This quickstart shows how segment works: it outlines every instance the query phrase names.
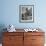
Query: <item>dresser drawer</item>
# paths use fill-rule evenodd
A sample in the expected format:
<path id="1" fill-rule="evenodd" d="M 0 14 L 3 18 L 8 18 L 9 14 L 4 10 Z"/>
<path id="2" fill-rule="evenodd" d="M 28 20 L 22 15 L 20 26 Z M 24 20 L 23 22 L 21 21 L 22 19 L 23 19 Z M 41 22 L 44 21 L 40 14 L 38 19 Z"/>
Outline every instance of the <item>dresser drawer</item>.
<path id="1" fill-rule="evenodd" d="M 32 43 L 35 44 L 43 44 L 44 42 L 44 36 L 32 36 Z"/>
<path id="2" fill-rule="evenodd" d="M 3 35 L 8 36 L 23 36 L 23 32 L 4 32 Z"/>
<path id="3" fill-rule="evenodd" d="M 14 44 L 4 44 L 1 46 L 17 46 Z"/>
<path id="4" fill-rule="evenodd" d="M 3 43 L 11 43 L 18 42 L 19 40 L 19 42 L 23 41 L 23 36 L 4 36 L 3 39 Z"/>
<path id="5" fill-rule="evenodd" d="M 24 36 L 32 36 L 30 35 L 35 36 L 42 36 L 40 35 L 44 36 L 45 33 L 43 32 L 26 32 L 25 31 Z"/>
<path id="6" fill-rule="evenodd" d="M 23 37 L 21 36 L 12 36 L 14 37 L 10 36 L 6 37 L 6 35 L 3 39 L 3 46 L 23 46 Z"/>
<path id="7" fill-rule="evenodd" d="M 44 44 L 39 44 L 35 43 L 37 44 L 32 44 L 32 46 L 44 46 Z"/>
<path id="8" fill-rule="evenodd" d="M 9 44 L 11 43 L 6 44 L 2 43 L 4 44 L 1 46 L 23 46 L 23 44 L 21 43 L 17 44 L 19 43 L 16 44 L 16 43 Z"/>

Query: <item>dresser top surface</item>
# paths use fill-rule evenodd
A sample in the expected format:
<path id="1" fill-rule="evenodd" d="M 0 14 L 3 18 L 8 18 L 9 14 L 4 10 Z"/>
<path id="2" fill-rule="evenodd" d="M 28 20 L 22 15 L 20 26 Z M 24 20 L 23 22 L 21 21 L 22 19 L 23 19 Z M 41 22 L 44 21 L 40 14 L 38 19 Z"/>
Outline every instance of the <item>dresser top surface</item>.
<path id="1" fill-rule="evenodd" d="M 14 32 L 9 32 L 10 33 L 12 33 L 21 32 L 19 33 L 23 32 L 28 33 L 23 29 L 16 29 L 16 31 Z M 42 31 L 35 31 L 31 32 L 33 31 L 27 31 L 30 33 L 46 33 Z M 8 30 L 7 32 L 8 34 Z"/>

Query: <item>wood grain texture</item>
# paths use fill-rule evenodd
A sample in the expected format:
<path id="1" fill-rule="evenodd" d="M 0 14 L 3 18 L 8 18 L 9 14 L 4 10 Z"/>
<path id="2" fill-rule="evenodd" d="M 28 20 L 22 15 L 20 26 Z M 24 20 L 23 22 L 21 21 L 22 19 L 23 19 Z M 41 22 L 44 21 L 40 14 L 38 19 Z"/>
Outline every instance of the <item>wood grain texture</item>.
<path id="1" fill-rule="evenodd" d="M 26 33 L 24 33 L 24 46 L 44 46 L 44 32 L 30 32 L 32 33 L 28 32 Z"/>
<path id="2" fill-rule="evenodd" d="M 23 33 L 18 32 L 20 33 L 18 33 L 14 32 L 16 33 L 7 32 L 5 34 L 4 32 L 3 41 L 3 46 L 23 46 Z"/>
<path id="3" fill-rule="evenodd" d="M 3 32 L 3 40 L 2 45 L 5 46 L 44 46 L 45 36 L 44 38 L 45 34 L 44 32 Z M 18 31 L 20 31 L 19 29 Z"/>

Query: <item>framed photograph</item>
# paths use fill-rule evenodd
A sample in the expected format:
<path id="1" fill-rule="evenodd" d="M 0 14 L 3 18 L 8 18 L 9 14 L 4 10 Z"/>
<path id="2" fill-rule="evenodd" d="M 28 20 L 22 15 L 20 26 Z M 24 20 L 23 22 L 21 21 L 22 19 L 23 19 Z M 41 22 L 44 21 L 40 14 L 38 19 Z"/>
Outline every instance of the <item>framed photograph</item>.
<path id="1" fill-rule="evenodd" d="M 30 22 L 34 22 L 34 5 L 19 5 L 19 21 L 23 23 L 23 22 L 26 23 Z"/>

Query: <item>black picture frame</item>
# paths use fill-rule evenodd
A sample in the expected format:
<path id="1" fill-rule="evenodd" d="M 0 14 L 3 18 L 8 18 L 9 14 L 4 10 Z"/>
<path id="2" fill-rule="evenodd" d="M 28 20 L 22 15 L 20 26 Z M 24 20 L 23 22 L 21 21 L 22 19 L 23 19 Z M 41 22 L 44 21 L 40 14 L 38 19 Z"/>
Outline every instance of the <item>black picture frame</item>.
<path id="1" fill-rule="evenodd" d="M 19 22 L 24 23 L 30 23 L 34 22 L 34 5 L 19 5 Z"/>

